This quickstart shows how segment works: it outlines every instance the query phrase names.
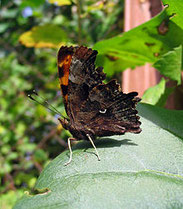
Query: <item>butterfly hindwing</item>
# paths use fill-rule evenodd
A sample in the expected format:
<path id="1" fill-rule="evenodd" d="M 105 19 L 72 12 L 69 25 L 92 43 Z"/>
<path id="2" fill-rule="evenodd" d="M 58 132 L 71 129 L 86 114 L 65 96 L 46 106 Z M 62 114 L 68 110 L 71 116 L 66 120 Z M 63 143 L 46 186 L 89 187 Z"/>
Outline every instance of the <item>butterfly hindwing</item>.
<path id="1" fill-rule="evenodd" d="M 108 83 L 100 85 L 92 89 L 90 93 L 89 97 L 92 102 L 96 102 L 100 103 L 98 112 L 94 118 L 90 120 L 90 126 L 92 126 L 97 136 L 105 136 L 117 134 L 123 134 L 126 132 L 141 133 L 139 117 L 137 115 L 136 104 L 141 100 L 137 97 L 137 92 L 133 92 L 126 94 L 122 93 L 119 85 L 116 80 L 113 80 Z M 104 124 L 101 127 L 100 124 Z"/>

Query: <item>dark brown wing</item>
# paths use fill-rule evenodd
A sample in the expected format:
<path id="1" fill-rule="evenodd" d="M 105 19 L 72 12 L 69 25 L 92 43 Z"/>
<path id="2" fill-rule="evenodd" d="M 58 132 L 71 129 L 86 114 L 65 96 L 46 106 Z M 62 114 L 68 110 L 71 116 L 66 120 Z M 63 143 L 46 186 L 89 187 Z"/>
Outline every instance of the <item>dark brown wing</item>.
<path id="1" fill-rule="evenodd" d="M 102 68 L 95 69 L 94 63 L 97 55 L 97 51 L 91 49 L 86 47 L 80 46 L 82 47 L 61 47 L 58 53 L 58 64 L 59 74 L 61 86 L 62 93 L 65 98 L 64 101 L 67 113 L 70 119 L 77 122 L 77 116 L 80 111 L 81 105 L 86 102 L 88 96 L 91 89 L 99 84 L 102 84 L 102 80 L 106 79 L 104 74 Z M 67 64 L 64 70 L 63 64 L 67 61 L 64 61 L 71 56 L 72 58 L 69 67 L 69 69 Z M 69 77 L 67 75 L 69 71 Z"/>
<path id="2" fill-rule="evenodd" d="M 69 71 L 67 93 L 67 98 L 66 107 L 67 113 L 70 119 L 70 125 L 72 129 L 82 130 L 87 133 L 87 130 L 97 136 L 104 136 L 118 134 L 123 134 L 126 132 L 131 132 L 138 133 L 142 130 L 138 127 L 140 126 L 139 117 L 135 108 L 136 104 L 141 100 L 137 96 L 137 92 L 133 92 L 128 94 L 123 94 L 120 89 L 119 84 L 118 85 L 114 79 L 106 85 L 102 82 L 105 78 L 105 74 L 103 72 L 103 67 L 95 68 L 95 62 L 97 51 L 81 46 L 82 47 L 67 48 L 68 47 L 62 48 L 59 51 L 58 57 L 65 55 L 69 53 L 73 55 L 69 67 Z"/>
<path id="3" fill-rule="evenodd" d="M 140 100 L 140 98 L 136 97 L 138 94 L 137 92 L 133 92 L 126 94 L 122 93 L 119 84 L 118 85 L 115 79 L 106 84 L 99 85 L 93 88 L 89 95 L 89 100 L 93 103 L 98 103 L 99 108 L 98 112 L 90 120 L 89 126 L 95 131 L 95 136 L 107 136 L 117 134 L 123 134 L 126 132 L 141 133 L 140 125 L 142 123 L 138 120 L 141 118 L 137 115 L 136 105 Z"/>

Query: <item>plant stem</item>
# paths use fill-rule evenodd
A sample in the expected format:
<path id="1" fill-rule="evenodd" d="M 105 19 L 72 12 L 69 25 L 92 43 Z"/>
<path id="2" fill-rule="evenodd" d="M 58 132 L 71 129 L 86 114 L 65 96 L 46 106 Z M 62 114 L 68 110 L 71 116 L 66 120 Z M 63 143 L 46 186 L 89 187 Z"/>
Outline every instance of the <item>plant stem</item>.
<path id="1" fill-rule="evenodd" d="M 81 34 L 82 36 L 81 22 L 81 4 L 80 0 L 76 0 L 77 8 L 78 22 L 78 44 L 81 45 L 82 43 L 82 39 Z"/>

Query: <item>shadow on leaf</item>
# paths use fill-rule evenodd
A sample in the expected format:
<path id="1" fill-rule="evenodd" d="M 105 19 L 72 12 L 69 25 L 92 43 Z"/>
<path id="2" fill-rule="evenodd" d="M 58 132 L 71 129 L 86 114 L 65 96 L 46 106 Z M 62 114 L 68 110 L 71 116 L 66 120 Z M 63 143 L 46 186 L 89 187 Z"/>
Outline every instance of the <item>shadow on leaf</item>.
<path id="1" fill-rule="evenodd" d="M 129 146 L 129 145 L 133 146 L 137 146 L 139 145 L 133 142 L 133 141 L 129 139 L 117 140 L 113 138 L 100 138 L 102 139 L 98 139 L 94 141 L 95 144 L 97 148 L 101 148 L 114 147 L 120 147 L 121 145 L 125 145 Z M 92 148 L 92 146 L 90 142 L 88 141 L 84 141 L 79 143 L 74 146 L 73 145 L 73 150 L 79 149 L 83 149 L 87 150 L 88 148 Z"/>

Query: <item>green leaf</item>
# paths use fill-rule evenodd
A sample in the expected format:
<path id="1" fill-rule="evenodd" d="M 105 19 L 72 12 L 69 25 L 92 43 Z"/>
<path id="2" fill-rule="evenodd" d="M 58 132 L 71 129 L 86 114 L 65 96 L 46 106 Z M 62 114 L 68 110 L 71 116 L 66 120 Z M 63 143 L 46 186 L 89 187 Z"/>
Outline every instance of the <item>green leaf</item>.
<path id="1" fill-rule="evenodd" d="M 48 159 L 47 155 L 45 151 L 40 149 L 37 149 L 34 153 L 34 158 L 36 162 L 40 162 L 45 161 Z"/>
<path id="2" fill-rule="evenodd" d="M 156 105 L 159 100 L 163 94 L 165 90 L 165 86 L 166 82 L 164 78 L 162 78 L 160 82 L 156 85 L 147 89 L 143 95 L 142 100 L 142 102 L 154 105 Z"/>
<path id="3" fill-rule="evenodd" d="M 34 27 L 29 31 L 22 34 L 19 39 L 20 42 L 27 47 L 33 47 L 40 48 L 45 47 L 52 48 L 56 48 L 60 45 L 66 42 L 67 38 L 67 36 L 64 30 L 63 30 L 59 27 L 55 25 L 49 24 L 45 24 L 47 25 L 38 26 Z"/>
<path id="4" fill-rule="evenodd" d="M 23 0 L 20 6 L 21 6 L 21 8 L 27 7 L 27 6 L 35 8 L 37 8 L 45 3 L 45 0 Z"/>
<path id="5" fill-rule="evenodd" d="M 70 5 L 71 5 L 72 2 L 69 0 L 49 0 L 49 3 L 55 4 L 59 6 Z"/>
<path id="6" fill-rule="evenodd" d="M 172 21 L 177 24 L 177 25 L 183 29 L 183 11 L 182 13 L 183 9 L 183 3 L 182 1 L 166 0 L 162 0 L 162 1 L 164 5 L 168 5 L 169 9 L 168 8 L 168 13 L 171 17 L 172 16 L 171 22 Z"/>
<path id="7" fill-rule="evenodd" d="M 96 65 L 99 66 L 103 66 L 104 70 L 104 71 L 109 77 L 113 75 L 115 73 L 113 72 L 121 72 L 123 68 L 124 69 L 126 68 L 127 64 L 126 62 L 123 62 L 123 60 L 118 58 L 115 60 L 115 59 L 113 56 L 112 58 L 105 56 L 99 54 L 97 57 Z M 115 69 L 115 71 L 114 70 L 110 70 L 113 69 Z"/>
<path id="8" fill-rule="evenodd" d="M 183 43 L 183 30 L 172 21 L 173 17 L 171 19 L 168 11 L 170 7 L 167 8 L 158 15 L 147 22 L 131 30 L 107 40 L 103 40 L 98 42 L 94 45 L 94 49 L 98 50 L 100 55 L 114 57 L 115 60 L 120 59 L 121 61 L 121 71 L 129 67 L 133 68 L 137 66 L 143 65 L 147 62 L 152 63 L 156 62 L 162 55 L 179 46 Z M 116 68 L 110 70 L 116 72 Z"/>
<path id="9" fill-rule="evenodd" d="M 163 77 L 160 82 L 156 85 L 147 89 L 144 94 L 142 98 L 142 102 L 162 107 L 164 107 L 168 98 L 170 94 L 174 91 L 175 87 L 166 87 L 166 81 Z"/>
<path id="10" fill-rule="evenodd" d="M 0 203 L 1 209 L 12 209 L 13 206 L 18 198 L 19 198 L 23 195 L 23 191 L 19 189 L 18 191 L 18 189 L 15 191 L 10 190 L 4 194 L 1 194 L 0 201 Z"/>
<path id="11" fill-rule="evenodd" d="M 139 110 L 141 116 L 151 121 L 159 127 L 169 131 L 171 133 L 172 133 L 180 138 L 179 139 L 183 140 L 183 133 L 182 129 L 183 119 L 183 111 L 171 110 L 147 104 L 142 104 L 138 106 L 138 110 Z"/>
<path id="12" fill-rule="evenodd" d="M 174 92 L 175 88 L 176 87 L 166 87 L 164 92 L 161 96 L 159 100 L 156 104 L 156 106 L 163 107 L 166 105 L 168 97 Z"/>
<path id="13" fill-rule="evenodd" d="M 155 62 L 153 66 L 160 71 L 160 73 L 173 80 L 177 81 L 179 86 L 181 83 L 181 74 L 182 58 L 182 45 L 180 45 L 180 46 L 176 48 L 172 51 L 170 51 L 165 54 L 156 62 Z"/>
<path id="14" fill-rule="evenodd" d="M 10 23 L 1 23 L 0 26 L 0 33 L 2 33 L 6 31 L 11 25 Z"/>
<path id="15" fill-rule="evenodd" d="M 2 9 L 1 12 L 1 17 L 4 18 L 8 18 L 6 19 L 12 18 L 16 18 L 18 11 L 15 9 Z"/>
<path id="16" fill-rule="evenodd" d="M 142 124 L 142 132 L 139 134 L 126 134 L 123 136 L 118 136 L 106 137 L 98 140 L 95 142 L 102 161 L 97 161 L 94 151 L 89 142 L 79 142 L 73 150 L 73 160 L 70 165 L 64 167 L 64 163 L 68 160 L 68 151 L 63 153 L 51 162 L 41 174 L 36 185 L 36 189 L 43 190 L 48 190 L 44 193 L 32 196 L 25 195 L 16 205 L 13 209 L 20 209 L 63 208 L 85 208 L 89 209 L 98 208 L 159 208 L 163 209 L 172 208 L 183 208 L 183 140 L 182 126 L 183 122 L 183 111 L 173 111 L 147 105 L 140 104 L 138 108 L 140 113 L 143 117 L 141 118 Z"/>

